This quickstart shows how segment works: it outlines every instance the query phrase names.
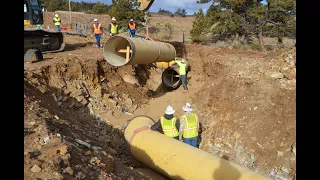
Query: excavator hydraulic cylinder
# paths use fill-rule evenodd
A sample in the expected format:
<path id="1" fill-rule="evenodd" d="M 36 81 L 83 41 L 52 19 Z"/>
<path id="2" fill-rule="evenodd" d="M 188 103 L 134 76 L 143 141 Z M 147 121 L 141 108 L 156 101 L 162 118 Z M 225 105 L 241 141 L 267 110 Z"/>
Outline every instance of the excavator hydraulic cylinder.
<path id="1" fill-rule="evenodd" d="M 119 36 L 112 37 L 105 43 L 103 52 L 105 60 L 110 64 L 114 66 L 132 65 L 139 64 L 150 64 L 156 62 L 168 62 L 173 61 L 176 55 L 176 49 L 171 44 L 160 42 L 135 38 Z"/>
<path id="2" fill-rule="evenodd" d="M 265 180 L 270 178 L 268 178 L 223 159 L 216 157 L 212 154 L 206 152 L 164 135 L 156 131 L 153 131 L 147 126 L 155 124 L 151 118 L 144 116 L 138 116 L 131 120 L 125 130 L 125 137 L 129 144 L 131 152 L 134 158 L 143 163 L 152 169 L 172 179 L 197 180 L 195 179 L 204 180 Z"/>

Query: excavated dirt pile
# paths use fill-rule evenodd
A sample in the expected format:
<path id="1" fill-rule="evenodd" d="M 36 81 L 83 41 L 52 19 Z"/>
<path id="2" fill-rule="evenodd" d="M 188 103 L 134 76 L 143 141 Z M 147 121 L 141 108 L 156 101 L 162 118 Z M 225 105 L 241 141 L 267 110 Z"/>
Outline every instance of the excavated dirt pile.
<path id="1" fill-rule="evenodd" d="M 274 54 L 245 54 L 237 53 L 237 55 L 231 54 L 225 50 L 222 56 L 213 52 L 203 50 L 203 69 L 206 76 L 206 82 L 193 97 L 193 102 L 197 107 L 197 112 L 199 112 L 203 127 L 202 140 L 200 146 L 201 149 L 228 160 L 259 173 L 269 176 L 275 179 L 295 179 L 296 169 L 296 146 L 296 66 L 295 49 L 279 52 L 274 52 Z"/>
<path id="2" fill-rule="evenodd" d="M 151 179 L 166 179 L 146 169 L 131 157 L 128 147 L 123 135 L 123 127 L 114 127 L 107 117 L 112 117 L 120 113 L 128 113 L 133 111 L 148 99 L 147 93 L 148 89 L 131 80 L 141 81 L 142 72 L 147 72 L 144 66 L 129 67 L 114 69 L 101 61 L 95 60 L 85 62 L 75 59 L 42 67 L 32 71 L 24 70 L 24 114 L 25 131 L 24 144 L 25 179 L 32 179 Z M 134 78 L 136 70 L 140 75 Z"/>

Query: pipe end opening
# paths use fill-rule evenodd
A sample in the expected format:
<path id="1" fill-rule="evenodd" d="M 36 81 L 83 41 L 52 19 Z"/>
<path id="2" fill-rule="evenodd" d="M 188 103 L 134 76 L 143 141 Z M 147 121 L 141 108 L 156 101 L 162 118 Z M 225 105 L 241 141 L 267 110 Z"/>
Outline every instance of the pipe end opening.
<path id="1" fill-rule="evenodd" d="M 179 87 L 181 80 L 180 81 L 180 76 L 176 70 L 174 69 L 168 68 L 170 69 L 166 69 L 162 74 L 162 83 L 167 87 L 171 89 L 175 89 Z"/>
<path id="2" fill-rule="evenodd" d="M 104 57 L 105 60 L 110 64 L 114 66 L 121 66 L 125 65 L 131 60 L 133 52 L 133 48 L 132 45 L 129 40 L 124 37 L 120 36 L 115 36 L 113 37 L 112 37 L 105 43 L 103 51 Z"/>

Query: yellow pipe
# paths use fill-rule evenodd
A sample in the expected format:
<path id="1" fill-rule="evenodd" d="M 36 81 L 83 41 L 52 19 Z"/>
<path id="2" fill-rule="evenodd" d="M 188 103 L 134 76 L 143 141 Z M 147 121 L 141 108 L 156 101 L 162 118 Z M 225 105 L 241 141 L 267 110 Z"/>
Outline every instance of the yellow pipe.
<path id="1" fill-rule="evenodd" d="M 147 126 L 154 124 L 153 120 L 145 116 L 139 116 L 132 119 L 126 128 L 124 134 L 126 139 L 129 143 L 131 152 L 134 158 L 171 179 L 198 180 L 261 180 L 270 179 L 260 175 L 237 165 L 226 160 L 216 157 L 211 154 L 164 135 L 158 132 L 150 130 Z"/>
<path id="2" fill-rule="evenodd" d="M 105 43 L 103 52 L 105 60 L 110 64 L 114 66 L 118 66 L 140 64 L 148 64 L 156 62 L 167 62 L 171 61 L 175 58 L 176 54 L 175 48 L 171 44 L 160 42 L 148 40 L 119 36 L 114 36 L 107 40 L 107 42 Z M 129 60 L 126 60 L 126 50 L 127 46 L 130 46 L 130 53 Z"/>
<path id="3" fill-rule="evenodd" d="M 158 68 L 162 69 L 166 69 L 171 66 L 175 63 L 175 61 L 171 61 L 169 62 L 156 62 L 155 64 Z"/>

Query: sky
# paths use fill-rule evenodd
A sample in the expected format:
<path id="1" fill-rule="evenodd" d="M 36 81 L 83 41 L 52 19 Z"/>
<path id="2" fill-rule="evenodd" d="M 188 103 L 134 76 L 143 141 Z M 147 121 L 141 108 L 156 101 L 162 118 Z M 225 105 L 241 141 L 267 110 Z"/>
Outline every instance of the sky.
<path id="1" fill-rule="evenodd" d="M 161 8 L 162 9 L 168 10 L 172 12 L 175 12 L 178 8 L 183 9 L 185 9 L 188 15 L 191 15 L 195 12 L 199 12 L 198 11 L 201 7 L 205 13 L 211 4 L 211 2 L 206 4 L 199 4 L 198 5 L 197 0 L 155 0 L 155 1 L 149 10 L 151 12 L 159 12 L 157 11 Z M 86 2 L 99 2 L 110 5 L 111 4 L 111 0 L 74 0 L 72 1 L 79 2 L 83 1 Z M 262 2 L 265 4 L 265 1 Z"/>

